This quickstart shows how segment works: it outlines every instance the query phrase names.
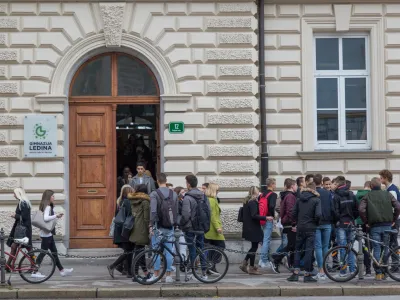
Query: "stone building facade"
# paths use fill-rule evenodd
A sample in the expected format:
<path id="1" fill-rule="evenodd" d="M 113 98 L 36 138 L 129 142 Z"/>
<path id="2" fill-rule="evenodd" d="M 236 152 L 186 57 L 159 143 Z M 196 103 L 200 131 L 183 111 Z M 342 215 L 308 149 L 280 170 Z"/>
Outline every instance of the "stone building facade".
<path id="1" fill-rule="evenodd" d="M 231 233 L 241 232 L 236 220 L 239 203 L 251 185 L 259 185 L 259 127 L 257 5 L 254 1 L 128 1 L 124 2 L 72 1 L 14 1 L 0 3 L 0 224 L 8 230 L 11 225 L 9 215 L 16 207 L 11 190 L 22 185 L 36 207 L 44 189 L 54 189 L 60 209 L 66 210 L 66 218 L 58 224 L 58 231 L 68 248 L 71 223 L 77 211 L 70 211 L 70 159 L 69 134 L 70 122 L 69 91 L 72 78 L 80 66 L 96 55 L 109 52 L 121 52 L 140 58 L 154 73 L 160 89 L 160 169 L 168 174 L 170 183 L 184 185 L 184 176 L 189 173 L 197 175 L 200 182 L 219 183 L 225 231 Z M 348 1 L 283 1 L 265 1 L 265 32 L 267 131 L 270 175 L 277 179 L 278 187 L 282 188 L 284 178 L 319 172 L 330 177 L 343 174 L 351 180 L 355 189 L 381 169 L 388 168 L 396 173 L 400 171 L 400 67 L 400 5 L 353 0 L 354 4 L 341 4 Z M 24 159 L 23 117 L 29 114 L 45 114 L 58 115 L 58 156 L 51 159 Z M 355 51 L 343 47 L 338 50 L 338 70 L 331 66 L 337 62 L 322 59 L 316 63 L 317 45 L 328 51 L 331 44 L 318 43 L 317 38 L 342 46 L 352 39 L 358 52 L 364 44 L 364 66 L 354 70 L 344 70 L 344 60 Z M 324 97 L 334 100 L 328 81 L 320 80 L 321 104 L 328 113 L 316 106 L 317 82 L 321 79 L 335 78 L 337 85 L 337 107 L 331 107 L 323 101 Z M 170 134 L 166 126 L 173 121 L 183 121 L 186 127 L 184 134 Z M 358 99 L 355 107 L 346 107 L 346 88 L 350 97 L 363 90 L 364 99 Z M 362 80 L 347 83 L 348 78 Z M 320 62 L 324 71 L 317 70 Z M 351 124 L 357 128 L 349 130 Z M 396 183 L 400 178 L 395 174 Z"/>

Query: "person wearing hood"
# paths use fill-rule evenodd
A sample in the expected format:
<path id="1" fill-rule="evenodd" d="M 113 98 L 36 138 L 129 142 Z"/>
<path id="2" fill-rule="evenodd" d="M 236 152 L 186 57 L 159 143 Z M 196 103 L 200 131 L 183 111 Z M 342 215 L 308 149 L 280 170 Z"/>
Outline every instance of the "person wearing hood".
<path id="1" fill-rule="evenodd" d="M 255 253 L 257 252 L 258 246 L 263 240 L 263 231 L 260 225 L 260 221 L 263 220 L 265 221 L 268 218 L 265 216 L 261 216 L 259 210 L 258 198 L 259 196 L 259 190 L 256 186 L 252 186 L 249 191 L 248 196 L 244 200 L 242 210 L 243 223 L 242 236 L 245 240 L 251 242 L 251 247 L 248 252 L 243 262 L 239 267 L 242 271 L 250 275 L 261 275 L 256 266 L 255 265 Z M 250 260 L 250 265 L 248 265 Z"/>
<path id="2" fill-rule="evenodd" d="M 209 201 L 202 191 L 197 188 L 198 180 L 196 176 L 192 175 L 187 175 L 185 178 L 188 191 L 185 194 L 182 204 L 182 213 L 180 222 L 180 226 L 182 230 L 185 234 L 185 238 L 188 243 L 192 243 L 188 246 L 189 252 L 189 256 L 192 263 L 193 263 L 197 255 L 196 248 L 203 249 L 204 247 L 204 234 L 196 234 L 192 231 L 199 231 L 199 229 L 195 228 L 195 224 L 191 221 L 201 216 L 196 216 L 197 210 L 197 206 L 200 205 L 200 201 L 205 200 L 208 208 L 208 216 L 211 216 L 211 212 L 210 205 Z M 208 275 L 204 274 L 201 276 L 205 277 Z M 210 220 L 209 218 L 208 223 L 209 225 Z"/>
<path id="3" fill-rule="evenodd" d="M 354 194 L 348 189 L 348 185 L 346 183 L 345 177 L 341 176 L 338 176 L 335 181 L 337 188 L 335 189 L 334 196 L 335 213 L 337 222 L 336 224 L 337 230 L 337 238 L 339 246 L 344 246 L 355 238 L 355 233 L 350 226 L 355 224 L 355 220 L 358 216 L 358 206 L 356 198 Z M 349 267 L 351 274 L 356 270 L 355 265 L 355 256 L 351 253 L 349 257 Z M 341 270 L 339 276 L 345 277 L 348 270 Z M 344 249 L 341 254 L 341 256 L 344 256 Z"/>
<path id="4" fill-rule="evenodd" d="M 316 187 L 315 182 L 310 182 L 307 186 L 307 188 L 302 191 L 300 199 L 296 203 L 293 209 L 292 216 L 297 225 L 292 224 L 294 232 L 296 230 L 296 237 L 295 258 L 294 265 L 295 269 L 292 275 L 286 280 L 291 281 L 298 281 L 300 266 L 301 251 L 305 248 L 304 265 L 305 273 L 304 278 L 304 282 L 316 282 L 318 281 L 311 276 L 311 272 L 313 271 L 312 260 L 315 242 L 315 233 L 321 217 L 321 210 L 320 195 L 315 191 Z"/>
<path id="5" fill-rule="evenodd" d="M 295 180 L 289 178 L 285 180 L 285 191 L 280 194 L 282 199 L 280 213 L 281 218 L 281 222 L 283 226 L 283 234 L 286 234 L 288 241 L 286 247 L 283 248 L 281 252 L 285 253 L 290 252 L 288 263 L 289 267 L 292 267 L 294 263 L 294 253 L 296 242 L 296 230 L 292 227 L 296 224 L 296 220 L 293 218 L 292 214 L 294 206 L 296 205 L 297 185 Z M 286 254 L 275 253 L 272 255 L 273 261 L 273 270 L 275 273 L 279 273 L 279 265 Z"/>
<path id="6" fill-rule="evenodd" d="M 146 184 L 140 184 L 135 187 L 135 192 L 128 194 L 128 198 L 130 202 L 131 208 L 131 212 L 134 217 L 134 225 L 129 237 L 129 241 L 134 244 L 134 250 L 135 256 L 141 252 L 145 249 L 145 246 L 149 245 L 150 241 L 149 237 L 150 233 L 149 227 L 150 221 L 150 198 L 147 192 L 148 188 Z M 141 264 L 142 269 L 147 278 L 149 278 L 153 275 L 146 269 L 146 262 L 143 260 Z M 130 259 L 130 267 L 132 262 L 132 256 Z"/>

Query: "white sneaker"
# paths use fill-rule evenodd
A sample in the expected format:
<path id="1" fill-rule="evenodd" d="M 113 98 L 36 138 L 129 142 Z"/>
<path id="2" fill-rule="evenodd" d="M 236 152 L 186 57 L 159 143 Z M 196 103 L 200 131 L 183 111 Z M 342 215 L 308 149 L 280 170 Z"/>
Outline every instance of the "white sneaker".
<path id="1" fill-rule="evenodd" d="M 208 276 L 207 275 L 203 275 L 200 277 L 202 280 L 206 280 L 204 281 L 208 280 Z"/>
<path id="2" fill-rule="evenodd" d="M 172 277 L 171 276 L 167 276 L 165 280 L 166 283 L 174 283 L 174 281 Z"/>
<path id="3" fill-rule="evenodd" d="M 40 272 L 35 272 L 37 273 L 32 273 L 31 276 L 33 278 L 45 278 L 46 276 L 41 274 Z"/>
<path id="4" fill-rule="evenodd" d="M 63 269 L 60 273 L 61 276 L 64 277 L 69 275 L 73 272 L 73 268 L 69 269 Z"/>
<path id="5" fill-rule="evenodd" d="M 258 265 L 259 265 L 259 268 L 266 268 L 269 266 L 265 263 L 260 261 Z"/>
<path id="6" fill-rule="evenodd" d="M 325 280 L 326 279 L 326 275 L 321 273 L 318 273 L 316 277 L 318 280 Z"/>
<path id="7" fill-rule="evenodd" d="M 189 273 L 185 279 L 186 282 L 193 280 L 193 275 L 190 274 Z"/>
<path id="8" fill-rule="evenodd" d="M 171 271 L 173 272 L 177 271 L 176 270 L 175 266 L 171 266 Z"/>
<path id="9" fill-rule="evenodd" d="M 147 280 L 150 282 L 154 282 L 153 281 L 157 280 L 158 277 L 153 274 L 151 278 Z"/>

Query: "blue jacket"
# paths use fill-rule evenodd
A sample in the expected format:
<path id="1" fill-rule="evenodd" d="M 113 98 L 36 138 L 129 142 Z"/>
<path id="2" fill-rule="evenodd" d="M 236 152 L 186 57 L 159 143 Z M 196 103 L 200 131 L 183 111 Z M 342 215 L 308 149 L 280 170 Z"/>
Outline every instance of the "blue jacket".
<path id="1" fill-rule="evenodd" d="M 328 191 L 320 187 L 317 187 L 316 190 L 320 195 L 321 209 L 321 215 L 322 213 L 319 223 L 319 225 L 333 224 L 335 216 L 334 205 L 331 195 L 330 191 Z"/>
<path id="2" fill-rule="evenodd" d="M 395 192 L 396 194 L 395 198 L 396 198 L 397 201 L 400 201 L 400 192 L 397 186 L 393 184 L 391 184 L 387 189 L 388 192 Z"/>

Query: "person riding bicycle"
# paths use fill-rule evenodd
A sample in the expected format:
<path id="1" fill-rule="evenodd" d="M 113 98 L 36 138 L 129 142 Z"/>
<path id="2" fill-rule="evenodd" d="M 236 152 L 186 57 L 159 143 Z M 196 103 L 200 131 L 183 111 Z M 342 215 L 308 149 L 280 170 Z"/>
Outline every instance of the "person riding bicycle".
<path id="1" fill-rule="evenodd" d="M 163 235 L 168 237 L 168 241 L 174 241 L 174 228 L 177 224 L 178 218 L 179 203 L 177 194 L 167 187 L 167 176 L 163 173 L 159 173 L 157 176 L 158 189 L 150 194 L 150 203 L 151 209 L 150 224 L 150 228 L 155 228 L 154 234 L 152 238 L 152 243 L 154 247 L 157 244 L 159 239 L 159 234 Z M 167 261 L 166 280 L 165 278 L 166 283 L 172 283 L 173 281 L 171 274 L 173 270 L 172 266 L 173 258 L 171 254 L 166 250 L 163 250 Z M 155 268 L 154 276 L 159 277 L 160 258 L 158 258 Z M 173 243 L 165 243 L 164 246 L 172 251 Z"/>
<path id="2" fill-rule="evenodd" d="M 383 240 L 390 237 L 385 233 L 391 230 L 392 225 L 398 218 L 400 214 L 400 204 L 393 196 L 390 192 L 381 190 L 381 178 L 374 177 L 371 181 L 371 191 L 362 199 L 359 207 L 359 211 L 362 221 L 370 227 L 370 234 L 372 239 L 379 242 L 388 242 Z M 378 261 L 380 260 L 381 252 L 381 245 L 377 243 L 372 242 L 374 258 Z M 383 270 L 379 267 L 374 265 L 375 272 L 376 274 L 375 279 L 379 281 L 384 278 Z"/>

